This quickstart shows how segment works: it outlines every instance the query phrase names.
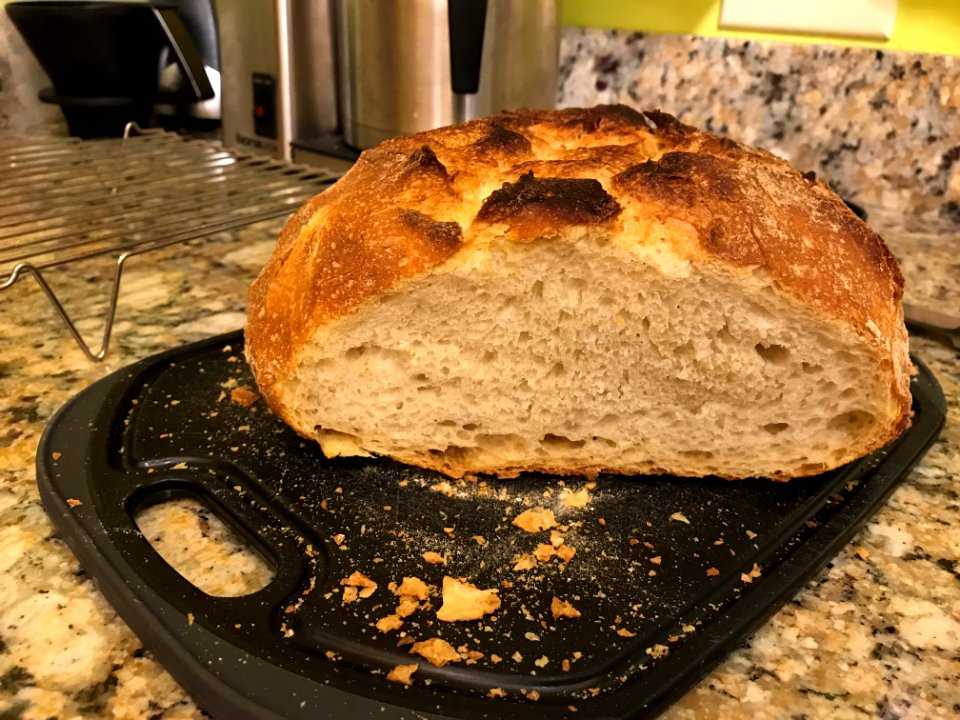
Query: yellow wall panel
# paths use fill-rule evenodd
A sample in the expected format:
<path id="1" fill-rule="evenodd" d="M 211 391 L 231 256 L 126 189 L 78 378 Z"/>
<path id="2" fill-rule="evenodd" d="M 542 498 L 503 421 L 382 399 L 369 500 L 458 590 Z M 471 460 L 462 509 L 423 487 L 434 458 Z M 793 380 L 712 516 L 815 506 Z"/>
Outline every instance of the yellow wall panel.
<path id="1" fill-rule="evenodd" d="M 960 0 L 899 0 L 894 33 L 889 40 L 866 40 L 844 37 L 719 30 L 718 25 L 721 0 L 564 0 L 563 17 L 564 24 L 662 33 L 706 35 L 711 36 L 867 47 L 953 55 L 960 55 Z"/>

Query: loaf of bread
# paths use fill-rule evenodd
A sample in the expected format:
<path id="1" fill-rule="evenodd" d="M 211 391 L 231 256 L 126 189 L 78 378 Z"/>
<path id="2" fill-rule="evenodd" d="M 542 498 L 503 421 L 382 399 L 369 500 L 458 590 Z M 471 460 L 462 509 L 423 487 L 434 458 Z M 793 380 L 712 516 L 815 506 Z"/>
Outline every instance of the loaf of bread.
<path id="1" fill-rule="evenodd" d="M 668 114 L 606 106 L 555 111 L 517 111 L 385 142 L 366 152 L 339 182 L 304 205 L 285 227 L 273 256 L 251 288 L 246 341 L 247 356 L 268 405 L 300 434 L 320 441 L 327 456 L 367 453 L 458 476 L 478 472 L 510 477 L 524 471 L 593 475 L 602 472 L 787 479 L 832 469 L 891 442 L 910 423 L 909 361 L 902 311 L 902 276 L 883 242 L 822 182 L 766 152 L 687 127 Z"/>

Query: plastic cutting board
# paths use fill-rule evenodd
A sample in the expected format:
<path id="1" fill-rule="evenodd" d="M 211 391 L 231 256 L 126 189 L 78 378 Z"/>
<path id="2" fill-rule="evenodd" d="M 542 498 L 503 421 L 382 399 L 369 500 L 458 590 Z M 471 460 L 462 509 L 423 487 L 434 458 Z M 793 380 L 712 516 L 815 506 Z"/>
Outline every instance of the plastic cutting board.
<path id="1" fill-rule="evenodd" d="M 37 462 L 42 503 L 65 539 L 116 610 L 197 703 L 216 718 L 639 718 L 656 716 L 743 641 L 824 566 L 879 507 L 937 437 L 945 417 L 945 400 L 933 375 L 921 364 L 912 385 L 915 417 L 912 427 L 890 447 L 834 472 L 788 483 L 600 476 L 586 508 L 567 508 L 561 493 L 584 488 L 583 479 L 529 475 L 513 481 L 459 482 L 383 459 L 325 459 L 316 445 L 297 436 L 258 403 L 249 409 L 230 401 L 228 387 L 255 385 L 243 360 L 242 335 L 236 332 L 149 358 L 93 384 L 59 411 L 42 437 Z M 139 531 L 132 518 L 145 505 L 181 495 L 203 501 L 276 566 L 276 578 L 262 590 L 236 599 L 203 594 L 162 560 Z M 465 578 L 480 588 L 498 588 L 502 608 L 478 621 L 443 623 L 434 617 L 441 598 L 405 619 L 402 630 L 381 635 L 373 625 L 397 606 L 387 584 L 411 575 L 439 587 L 444 575 Z M 513 570 L 516 559 L 551 541 L 548 533 L 527 534 L 510 523 L 517 514 L 534 505 L 554 509 L 564 543 L 577 551 L 566 563 L 555 556 L 529 570 Z M 474 657 L 438 668 L 410 654 L 410 643 L 438 636 Z M 340 580 L 358 570 L 379 584 L 373 596 L 342 604 Z M 419 662 L 410 687 L 385 679 L 391 667 Z M 553 596 L 572 602 L 581 617 L 555 620 L 549 608 Z M 424 563 L 426 549 L 446 555 L 446 566 Z"/>

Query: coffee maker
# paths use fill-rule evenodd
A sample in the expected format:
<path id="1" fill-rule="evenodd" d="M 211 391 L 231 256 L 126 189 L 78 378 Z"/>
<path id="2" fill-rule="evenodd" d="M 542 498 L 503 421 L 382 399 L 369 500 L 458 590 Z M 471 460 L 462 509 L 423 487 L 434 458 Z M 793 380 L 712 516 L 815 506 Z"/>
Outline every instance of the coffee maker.
<path id="1" fill-rule="evenodd" d="M 280 158 L 303 162 L 328 162 L 331 157 L 342 157 L 348 165 L 360 151 L 392 136 L 420 131 L 518 107 L 552 108 L 555 104 L 559 48 L 558 0 L 244 0 L 216 0 L 220 39 L 224 144 L 244 146 Z"/>
<path id="2" fill-rule="evenodd" d="M 154 3 L 124 1 L 48 0 L 6 3 L 6 12 L 53 84 L 38 92 L 41 101 L 60 105 L 72 135 L 87 138 L 120 136 L 130 120 L 146 127 L 159 116 L 175 127 L 196 125 L 190 120 L 205 121 L 204 128 L 220 125 L 217 36 L 211 0 L 166 0 Z"/>

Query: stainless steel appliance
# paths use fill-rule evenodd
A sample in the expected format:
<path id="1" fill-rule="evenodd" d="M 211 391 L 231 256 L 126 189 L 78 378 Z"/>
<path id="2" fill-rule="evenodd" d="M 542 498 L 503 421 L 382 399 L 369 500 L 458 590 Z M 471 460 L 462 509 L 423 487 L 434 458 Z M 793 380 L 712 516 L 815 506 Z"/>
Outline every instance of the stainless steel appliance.
<path id="1" fill-rule="evenodd" d="M 559 47 L 558 0 L 245 0 L 216 0 L 220 38 L 224 141 L 229 145 L 244 145 L 281 158 L 308 161 L 324 155 L 338 155 L 350 160 L 360 150 L 394 135 L 420 131 L 516 107 L 554 107 Z"/>

